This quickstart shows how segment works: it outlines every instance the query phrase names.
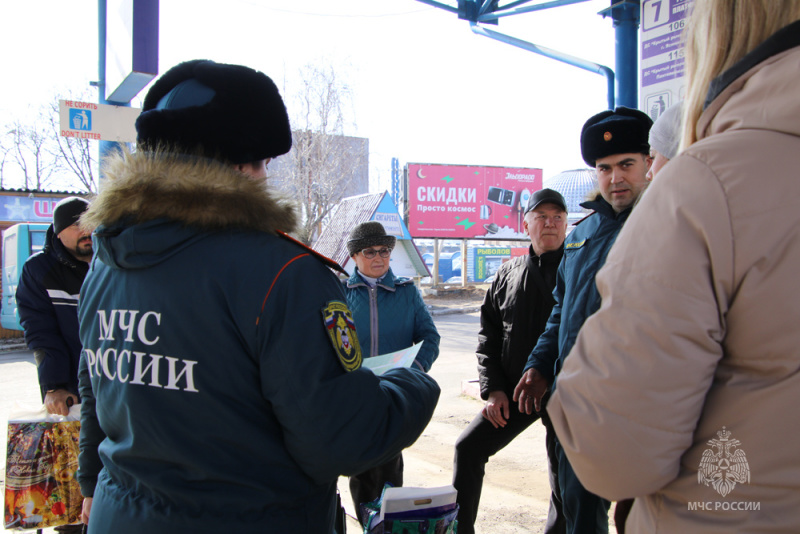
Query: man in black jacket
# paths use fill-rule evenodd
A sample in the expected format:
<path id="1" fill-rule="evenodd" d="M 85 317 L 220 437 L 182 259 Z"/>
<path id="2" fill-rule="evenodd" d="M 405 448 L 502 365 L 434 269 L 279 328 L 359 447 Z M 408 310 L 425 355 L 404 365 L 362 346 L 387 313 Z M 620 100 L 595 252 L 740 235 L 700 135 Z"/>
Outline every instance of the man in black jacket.
<path id="1" fill-rule="evenodd" d="M 88 208 L 88 201 L 78 197 L 68 197 L 58 202 L 53 213 L 53 222 L 47 231 L 45 245 L 42 251 L 30 257 L 24 264 L 16 294 L 20 318 L 28 348 L 33 351 L 37 367 L 42 397 L 48 413 L 68 415 L 68 400 L 79 404 L 78 387 L 78 367 L 81 350 L 77 309 L 79 292 L 89 267 L 93 252 L 90 233 L 80 229 L 77 222 L 82 213 Z"/>
<path id="2" fill-rule="evenodd" d="M 500 268 L 481 308 L 481 324 L 477 354 L 482 398 L 487 401 L 481 412 L 456 441 L 453 484 L 458 491 L 459 517 L 459 534 L 473 534 L 486 464 L 490 457 L 503 448 L 537 419 L 520 413 L 517 405 L 510 400 L 528 357 L 546 323 L 555 302 L 552 296 L 558 266 L 562 257 L 567 225 L 566 203 L 559 193 L 550 189 L 543 189 L 532 195 L 525 212 L 524 227 L 531 240 L 529 255 L 512 259 Z M 556 473 L 555 454 L 550 453 L 555 434 L 543 409 L 540 414 L 545 427 L 551 486 L 550 508 L 545 533 L 550 534 L 564 532 Z"/>

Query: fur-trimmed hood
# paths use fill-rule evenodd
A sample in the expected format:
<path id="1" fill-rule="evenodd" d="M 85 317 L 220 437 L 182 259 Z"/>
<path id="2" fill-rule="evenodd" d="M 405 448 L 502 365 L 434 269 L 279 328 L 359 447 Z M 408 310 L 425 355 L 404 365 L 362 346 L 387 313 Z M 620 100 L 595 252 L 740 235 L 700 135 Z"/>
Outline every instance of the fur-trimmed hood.
<path id="1" fill-rule="evenodd" d="M 275 194 L 266 183 L 246 178 L 231 165 L 227 165 L 208 159 L 191 158 L 180 155 L 139 151 L 135 153 L 123 152 L 104 161 L 105 175 L 98 194 L 81 218 L 81 225 L 86 228 L 125 226 L 161 219 L 172 220 L 200 230 L 246 229 L 273 233 L 277 231 L 290 232 L 294 230 L 297 220 L 294 208 Z"/>

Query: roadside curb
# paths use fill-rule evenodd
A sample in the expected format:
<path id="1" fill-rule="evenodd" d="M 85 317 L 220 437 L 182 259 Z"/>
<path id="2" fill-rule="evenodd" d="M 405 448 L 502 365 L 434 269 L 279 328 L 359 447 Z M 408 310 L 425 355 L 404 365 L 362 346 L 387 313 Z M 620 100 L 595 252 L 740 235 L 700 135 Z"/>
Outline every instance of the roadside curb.
<path id="1" fill-rule="evenodd" d="M 451 308 L 445 308 L 433 309 L 429 310 L 432 316 L 436 316 L 456 314 L 472 313 L 480 311 L 480 306 L 471 306 L 473 307 Z"/>
<path id="2" fill-rule="evenodd" d="M 478 379 L 466 379 L 461 381 L 461 394 L 465 396 L 471 397 L 479 401 L 483 402 L 480 392 L 480 384 Z"/>
<path id="3" fill-rule="evenodd" d="M 24 350 L 27 350 L 27 346 L 23 340 L 22 342 L 0 343 L 0 353 L 12 352 Z"/>

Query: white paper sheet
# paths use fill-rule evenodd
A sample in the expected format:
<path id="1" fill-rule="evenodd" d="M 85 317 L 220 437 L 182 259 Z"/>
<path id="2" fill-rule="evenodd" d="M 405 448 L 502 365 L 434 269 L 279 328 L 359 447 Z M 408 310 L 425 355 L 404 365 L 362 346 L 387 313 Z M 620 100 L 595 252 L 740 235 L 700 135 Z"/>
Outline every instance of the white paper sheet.
<path id="1" fill-rule="evenodd" d="M 409 368 L 417 355 L 423 342 L 421 341 L 405 349 L 390 353 L 373 357 L 363 359 L 362 366 L 373 371 L 373 373 L 379 376 L 391 369 L 400 368 Z"/>

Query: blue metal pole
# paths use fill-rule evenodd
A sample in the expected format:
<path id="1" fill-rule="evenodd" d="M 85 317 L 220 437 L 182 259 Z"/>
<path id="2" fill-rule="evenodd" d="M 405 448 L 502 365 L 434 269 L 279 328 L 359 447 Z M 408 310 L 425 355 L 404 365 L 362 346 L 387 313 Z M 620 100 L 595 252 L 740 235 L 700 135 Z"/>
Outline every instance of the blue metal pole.
<path id="1" fill-rule="evenodd" d="M 128 103 L 111 102 L 106 100 L 106 66 L 107 44 L 107 0 L 98 0 L 98 80 L 96 84 L 98 91 L 98 103 L 126 106 L 131 105 Z M 106 156 L 122 148 L 122 143 L 99 140 L 98 151 L 99 158 L 98 165 L 98 176 L 101 181 L 103 177 L 101 163 Z"/>
<path id="2" fill-rule="evenodd" d="M 103 104 L 108 104 L 105 98 L 106 90 L 106 40 L 107 0 L 98 0 L 98 50 L 99 54 L 98 61 L 98 80 L 97 84 L 98 92 L 98 103 Z M 98 164 L 116 147 L 117 143 L 101 140 L 99 143 L 99 160 Z M 102 179 L 102 166 L 98 172 L 98 176 Z"/>
<path id="3" fill-rule="evenodd" d="M 474 33 L 500 41 L 525 50 L 533 52 L 606 77 L 607 83 L 607 93 L 609 109 L 614 109 L 615 104 L 614 87 L 615 74 L 613 70 L 608 67 L 564 53 L 538 45 L 488 29 L 471 22 L 470 24 L 471 28 Z"/>
<path id="4" fill-rule="evenodd" d="M 624 0 L 612 5 L 611 14 L 615 31 L 615 51 L 617 90 L 617 104 L 633 108 L 638 108 L 638 30 L 640 18 L 640 0 Z"/>

